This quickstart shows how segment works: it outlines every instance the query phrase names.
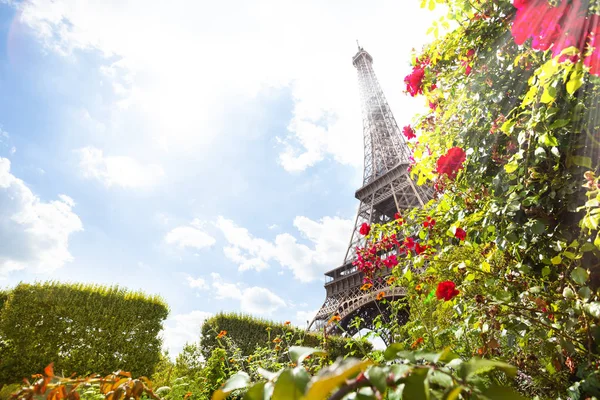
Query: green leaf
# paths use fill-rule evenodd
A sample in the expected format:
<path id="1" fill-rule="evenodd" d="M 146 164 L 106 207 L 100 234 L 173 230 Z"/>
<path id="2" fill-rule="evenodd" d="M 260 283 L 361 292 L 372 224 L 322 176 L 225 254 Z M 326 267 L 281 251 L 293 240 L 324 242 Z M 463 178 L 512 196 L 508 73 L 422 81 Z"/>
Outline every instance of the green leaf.
<path id="1" fill-rule="evenodd" d="M 542 277 L 544 277 L 544 278 L 550 275 L 551 271 L 550 267 L 548 266 L 544 266 L 544 268 L 542 270 Z"/>
<path id="2" fill-rule="evenodd" d="M 494 385 L 483 392 L 483 395 L 487 398 L 491 400 L 527 400 L 523 396 L 509 387 L 503 386 L 498 386 Z"/>
<path id="3" fill-rule="evenodd" d="M 590 303 L 584 304 L 584 310 L 589 314 L 595 318 L 600 319 L 600 302 L 592 302 Z"/>
<path id="4" fill-rule="evenodd" d="M 556 98 L 556 90 L 555 88 L 551 86 L 547 86 L 544 91 L 540 100 L 543 103 L 549 103 L 555 100 Z"/>
<path id="5" fill-rule="evenodd" d="M 436 370 L 432 370 L 430 374 L 429 379 L 430 383 L 446 388 L 451 387 L 453 384 L 453 379 L 447 374 Z"/>
<path id="6" fill-rule="evenodd" d="M 587 301 L 590 297 L 592 294 L 590 287 L 584 286 L 577 291 L 577 293 L 582 299 Z"/>
<path id="7" fill-rule="evenodd" d="M 552 134 L 548 133 L 543 133 L 545 134 L 540 135 L 538 139 L 538 142 L 543 145 L 549 147 L 558 146 L 558 142 L 556 138 Z"/>
<path id="8" fill-rule="evenodd" d="M 289 350 L 289 354 L 292 361 L 300 365 L 306 357 L 312 354 L 319 355 L 325 355 L 326 353 L 322 350 L 314 348 L 305 347 L 299 346 L 291 346 Z"/>
<path id="9" fill-rule="evenodd" d="M 557 119 L 559 120 L 555 120 L 549 127 L 550 130 L 554 130 L 555 129 L 564 127 L 568 125 L 571 121 L 568 119 Z"/>
<path id="10" fill-rule="evenodd" d="M 377 389 L 380 393 L 385 393 L 387 386 L 387 375 L 384 369 L 378 366 L 373 366 L 366 371 L 365 375 L 369 380 Z"/>
<path id="11" fill-rule="evenodd" d="M 538 90 L 539 89 L 535 86 L 531 86 L 527 93 L 526 94 L 522 102 L 521 106 L 524 107 L 528 105 L 534 101 L 536 97 Z"/>
<path id="12" fill-rule="evenodd" d="M 600 214 L 593 215 L 587 214 L 581 221 L 581 225 L 585 228 L 592 230 L 598 229 L 600 222 Z M 598 240 L 596 237 L 595 245 Z"/>
<path id="13" fill-rule="evenodd" d="M 250 378 L 246 372 L 239 371 L 228 379 L 222 387 L 213 394 L 212 400 L 222 400 L 226 398 L 229 394 L 235 390 L 240 389 L 247 387 L 250 382 Z"/>
<path id="14" fill-rule="evenodd" d="M 265 392 L 264 388 L 265 386 L 265 382 L 260 382 L 250 387 L 252 388 L 249 388 L 245 395 L 244 394 L 243 400 L 264 400 L 265 398 Z"/>
<path id="15" fill-rule="evenodd" d="M 563 290 L 563 297 L 565 297 L 565 299 L 571 299 L 575 297 L 575 295 L 572 289 L 568 287 L 565 287 Z"/>
<path id="16" fill-rule="evenodd" d="M 473 376 L 496 369 L 499 369 L 505 372 L 509 377 L 514 377 L 515 373 L 516 375 L 517 368 L 509 364 L 503 362 L 491 360 L 477 358 L 473 358 L 468 361 L 460 365 L 459 376 L 463 379 L 468 379 Z"/>
<path id="17" fill-rule="evenodd" d="M 417 367 L 412 370 L 412 372 L 407 378 L 403 379 L 403 383 L 405 384 L 402 396 L 404 399 L 419 400 L 429 400 L 430 396 L 429 385 L 427 378 L 428 372 L 431 370 L 428 368 L 421 368 Z"/>
<path id="18" fill-rule="evenodd" d="M 511 132 L 516 122 L 515 120 L 510 119 L 506 121 L 505 121 L 501 127 L 501 131 L 508 134 L 509 133 Z"/>
<path id="19" fill-rule="evenodd" d="M 580 267 L 576 267 L 571 273 L 570 276 L 573 281 L 580 285 L 584 285 L 586 282 L 588 278 L 588 271 Z"/>
<path id="20" fill-rule="evenodd" d="M 441 362 L 444 363 L 448 363 L 454 360 L 459 358 L 459 356 L 452 351 L 450 347 L 446 347 L 441 353 L 438 353 L 436 357 L 433 361 L 435 363 Z"/>
<path id="21" fill-rule="evenodd" d="M 370 360 L 365 361 L 354 359 L 345 359 L 334 363 L 330 366 L 323 369 L 315 376 L 311 380 L 306 394 L 304 399 L 309 400 L 319 400 L 326 399 L 329 394 L 336 388 L 347 380 L 352 378 L 372 364 Z"/>
<path id="22" fill-rule="evenodd" d="M 583 66 L 580 60 L 576 65 L 574 69 L 569 78 L 569 80 L 566 84 L 566 89 L 569 94 L 572 95 L 583 85 L 584 79 Z"/>
<path id="23" fill-rule="evenodd" d="M 590 157 L 584 156 L 572 156 L 571 159 L 572 163 L 578 166 L 586 167 L 591 169 L 592 167 L 592 161 Z"/>
<path id="24" fill-rule="evenodd" d="M 400 343 L 395 343 L 389 346 L 388 346 L 384 352 L 384 358 L 387 360 L 393 360 L 398 358 L 399 354 L 408 353 L 410 352 L 404 352 L 404 345 Z M 414 354 L 413 356 L 413 361 L 414 359 Z"/>
<path id="25" fill-rule="evenodd" d="M 532 227 L 532 232 L 536 234 L 542 234 L 545 230 L 546 225 L 542 221 L 538 220 L 536 220 Z"/>
<path id="26" fill-rule="evenodd" d="M 460 393 L 464 390 L 464 386 L 456 386 L 450 390 L 444 395 L 443 400 L 455 400 L 459 399 L 459 397 Z"/>
<path id="27" fill-rule="evenodd" d="M 277 400 L 300 399 L 302 398 L 304 391 L 310 379 L 310 378 L 306 370 L 302 367 L 297 367 L 293 369 L 287 369 L 282 372 L 276 382 L 271 400 Z"/>

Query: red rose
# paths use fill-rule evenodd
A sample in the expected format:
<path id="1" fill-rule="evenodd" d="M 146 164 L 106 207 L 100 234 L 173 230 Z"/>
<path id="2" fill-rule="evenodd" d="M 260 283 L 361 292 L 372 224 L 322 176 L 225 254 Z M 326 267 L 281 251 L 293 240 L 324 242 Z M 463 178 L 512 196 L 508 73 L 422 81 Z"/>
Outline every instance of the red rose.
<path id="1" fill-rule="evenodd" d="M 405 137 L 409 140 L 416 138 L 414 131 L 410 125 L 403 127 L 403 133 Z"/>
<path id="2" fill-rule="evenodd" d="M 548 11 L 549 5 L 547 0 L 533 0 L 535 1 L 520 2 L 521 4 L 517 11 L 512 27 L 511 32 L 514 38 L 516 44 L 521 45 L 529 38 L 539 32 L 539 28 L 543 20 L 545 15 Z"/>
<path id="3" fill-rule="evenodd" d="M 518 9 L 521 9 L 525 7 L 530 1 L 531 0 L 513 0 L 513 6 Z"/>
<path id="4" fill-rule="evenodd" d="M 394 214 L 394 219 L 397 220 L 402 218 L 400 212 L 399 214 L 398 212 Z"/>
<path id="5" fill-rule="evenodd" d="M 461 240 L 465 240 L 466 236 L 466 231 L 459 227 L 457 227 L 455 231 L 455 237 Z"/>
<path id="6" fill-rule="evenodd" d="M 419 255 L 426 251 L 428 247 L 427 245 L 422 245 L 419 243 L 418 242 L 415 246 L 415 252 L 418 256 Z"/>
<path id="7" fill-rule="evenodd" d="M 593 48 L 593 51 L 585 57 L 583 62 L 586 66 L 590 68 L 590 73 L 595 75 L 600 76 L 600 26 L 598 26 L 590 33 L 589 40 L 588 44 L 590 48 Z"/>
<path id="8" fill-rule="evenodd" d="M 439 283 L 436 290 L 436 296 L 438 300 L 442 300 L 449 301 L 460 293 L 457 289 L 456 291 L 456 286 L 454 282 L 450 281 L 445 281 Z"/>
<path id="9" fill-rule="evenodd" d="M 423 224 L 423 227 L 428 228 L 426 227 L 432 228 L 435 226 L 436 222 L 436 221 L 429 216 L 427 216 L 426 219 Z"/>
<path id="10" fill-rule="evenodd" d="M 360 234 L 364 235 L 364 236 L 368 235 L 370 231 L 370 227 L 367 223 L 363 223 L 360 228 Z"/>
<path id="11" fill-rule="evenodd" d="M 404 246 L 409 249 L 413 249 L 415 245 L 414 239 L 411 237 L 404 239 Z"/>
<path id="12" fill-rule="evenodd" d="M 398 260 L 396 256 L 397 255 L 392 255 L 388 257 L 383 261 L 383 262 L 386 267 L 391 269 L 392 268 L 397 265 L 398 265 Z"/>
<path id="13" fill-rule="evenodd" d="M 422 83 L 425 73 L 424 69 L 415 65 L 411 74 L 405 77 L 404 81 L 406 84 L 406 91 L 413 97 L 418 94 L 422 94 L 423 92 Z"/>
<path id="14" fill-rule="evenodd" d="M 456 173 L 463 168 L 463 163 L 466 159 L 466 153 L 459 147 L 455 147 L 448 150 L 446 154 L 440 157 L 437 162 L 437 173 L 441 175 L 446 174 L 450 179 L 454 179 L 456 177 Z"/>
<path id="15" fill-rule="evenodd" d="M 555 41 L 557 41 L 563 32 L 559 23 L 567 11 L 567 2 L 563 2 L 560 6 L 545 9 L 543 20 L 541 21 L 537 31 L 532 34 L 533 39 L 532 42 L 532 48 L 543 51 L 549 49 Z"/>

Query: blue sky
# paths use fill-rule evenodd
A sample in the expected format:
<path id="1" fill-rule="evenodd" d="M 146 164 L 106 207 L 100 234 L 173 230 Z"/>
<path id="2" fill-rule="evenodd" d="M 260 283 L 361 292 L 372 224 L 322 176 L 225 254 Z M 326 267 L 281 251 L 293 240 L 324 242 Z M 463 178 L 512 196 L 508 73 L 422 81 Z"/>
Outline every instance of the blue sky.
<path id="1" fill-rule="evenodd" d="M 409 70 L 410 48 L 422 46 L 432 15 L 415 4 L 393 1 L 305 1 L 269 0 L 209 2 L 201 1 L 150 2 L 138 0 L 108 1 L 22 1 L 0 0 L 0 277 L 6 287 L 25 281 L 54 279 L 120 285 L 162 295 L 172 309 L 164 330 L 165 346 L 175 354 L 186 341 L 196 340 L 202 320 L 220 310 L 235 310 L 303 326 L 324 301 L 323 273 L 342 262 L 358 204 L 353 197 L 362 175 L 362 127 L 357 82 L 351 58 L 356 51 L 355 38 L 374 56 L 376 72 L 401 127 L 424 105 L 402 94 L 402 80 Z"/>

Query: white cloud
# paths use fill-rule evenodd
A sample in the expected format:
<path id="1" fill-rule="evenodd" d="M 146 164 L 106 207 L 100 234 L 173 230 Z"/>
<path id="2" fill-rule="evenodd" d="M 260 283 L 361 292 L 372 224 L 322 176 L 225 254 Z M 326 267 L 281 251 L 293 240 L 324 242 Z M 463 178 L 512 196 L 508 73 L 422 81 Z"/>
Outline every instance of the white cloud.
<path id="1" fill-rule="evenodd" d="M 190 276 L 187 276 L 186 279 L 190 288 L 204 289 L 208 289 L 208 286 L 205 280 L 201 278 L 194 278 Z"/>
<path id="2" fill-rule="evenodd" d="M 10 271 L 28 268 L 36 272 L 49 272 L 62 267 L 65 263 L 74 260 L 68 249 L 70 235 L 75 232 L 84 230 L 81 220 L 71 209 L 76 205 L 71 198 L 65 195 L 60 195 L 58 200 L 44 202 L 29 189 L 24 182 L 10 173 L 11 162 L 7 159 L 0 157 L 0 275 L 5 275 Z"/>
<path id="3" fill-rule="evenodd" d="M 211 276 L 213 280 L 212 286 L 215 291 L 217 299 L 231 299 L 240 301 L 240 307 L 242 311 L 252 314 L 266 315 L 270 315 L 275 311 L 286 306 L 286 302 L 280 297 L 268 289 L 261 287 L 257 287 L 243 288 L 242 284 L 225 282 L 219 273 L 212 273 Z"/>
<path id="4" fill-rule="evenodd" d="M 334 217 L 325 217 L 318 221 L 314 221 L 306 217 L 299 216 L 294 219 L 294 225 L 300 232 L 302 237 L 308 239 L 310 246 L 298 243 L 297 238 L 287 233 L 277 235 L 273 242 L 251 236 L 247 229 L 238 226 L 232 221 L 219 216 L 216 225 L 223 233 L 230 246 L 224 246 L 224 253 L 230 260 L 238 264 L 240 271 L 251 269 L 261 270 L 267 267 L 270 261 L 275 261 L 292 271 L 295 278 L 303 282 L 308 282 L 321 277 L 323 273 L 337 266 L 341 263 L 347 249 L 349 237 L 352 227 L 352 221 Z"/>
<path id="5" fill-rule="evenodd" d="M 173 229 L 165 235 L 165 241 L 167 244 L 176 246 L 181 249 L 188 248 L 200 249 L 212 246 L 216 241 L 213 237 L 200 229 L 196 226 L 190 225 L 192 226 L 180 226 Z"/>
<path id="6" fill-rule="evenodd" d="M 254 314 L 270 315 L 275 311 L 286 306 L 286 302 L 281 298 L 266 288 L 258 287 L 251 287 L 244 290 L 241 302 L 241 307 L 242 311 Z"/>
<path id="7" fill-rule="evenodd" d="M 196 341 L 199 339 L 200 335 L 201 326 L 206 319 L 210 318 L 213 314 L 209 312 L 195 310 L 189 313 L 175 315 L 166 320 L 163 332 L 163 347 L 169 350 L 171 356 L 178 354 L 186 343 Z"/>
<path id="8" fill-rule="evenodd" d="M 211 273 L 211 277 L 213 281 L 212 284 L 213 289 L 215 289 L 215 295 L 216 299 L 229 299 L 240 300 L 243 298 L 243 294 L 239 284 L 228 283 L 223 281 L 222 277 L 217 273 Z"/>
<path id="9" fill-rule="evenodd" d="M 362 129 L 356 75 L 350 59 L 356 50 L 354 39 L 358 38 L 374 56 L 380 81 L 401 125 L 420 107 L 401 94 L 403 76 L 407 73 L 410 49 L 422 45 L 429 23 L 438 15 L 419 9 L 419 3 L 384 0 L 336 2 L 281 0 L 232 1 L 222 2 L 175 0 L 165 7 L 142 0 L 105 1 L 95 0 L 31 0 L 19 3 L 21 22 L 31 27 L 46 47 L 66 56 L 78 49 L 96 49 L 112 60 L 99 67 L 117 96 L 114 107 L 124 112 L 133 107 L 140 112 L 135 117 L 149 125 L 146 138 L 165 150 L 195 152 L 220 134 L 229 116 L 222 105 L 238 101 L 250 101 L 265 87 L 289 87 L 294 102 L 287 132 L 281 132 L 280 164 L 289 171 L 301 171 L 330 156 L 339 162 L 360 167 L 362 163 Z"/>
<path id="10" fill-rule="evenodd" d="M 143 164 L 133 158 L 125 156 L 105 156 L 102 150 L 92 147 L 84 147 L 75 151 L 79 157 L 79 165 L 82 170 L 84 177 L 91 179 L 96 179 L 103 183 L 106 187 L 117 186 L 136 189 L 152 187 L 160 181 L 165 175 L 162 167 L 156 164 Z"/>

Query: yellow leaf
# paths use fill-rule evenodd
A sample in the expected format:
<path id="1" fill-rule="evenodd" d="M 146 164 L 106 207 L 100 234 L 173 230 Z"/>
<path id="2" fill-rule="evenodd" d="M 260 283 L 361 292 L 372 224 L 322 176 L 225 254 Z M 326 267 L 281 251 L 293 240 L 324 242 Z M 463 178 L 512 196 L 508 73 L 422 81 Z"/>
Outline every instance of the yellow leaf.
<path id="1" fill-rule="evenodd" d="M 333 365 L 323 370 L 313 378 L 305 396 L 302 398 L 308 400 L 321 400 L 326 399 L 329 394 L 336 388 L 352 377 L 361 372 L 366 370 L 368 366 L 372 364 L 372 361 L 366 360 L 347 359 Z"/>
<path id="2" fill-rule="evenodd" d="M 491 268 L 490 264 L 484 261 L 483 263 L 482 261 L 481 267 L 482 271 L 487 272 L 491 272 Z"/>
<path id="3" fill-rule="evenodd" d="M 555 256 L 555 257 L 551 259 L 551 263 L 554 265 L 557 265 L 561 263 L 562 261 L 562 259 L 560 255 L 559 255 Z"/>

